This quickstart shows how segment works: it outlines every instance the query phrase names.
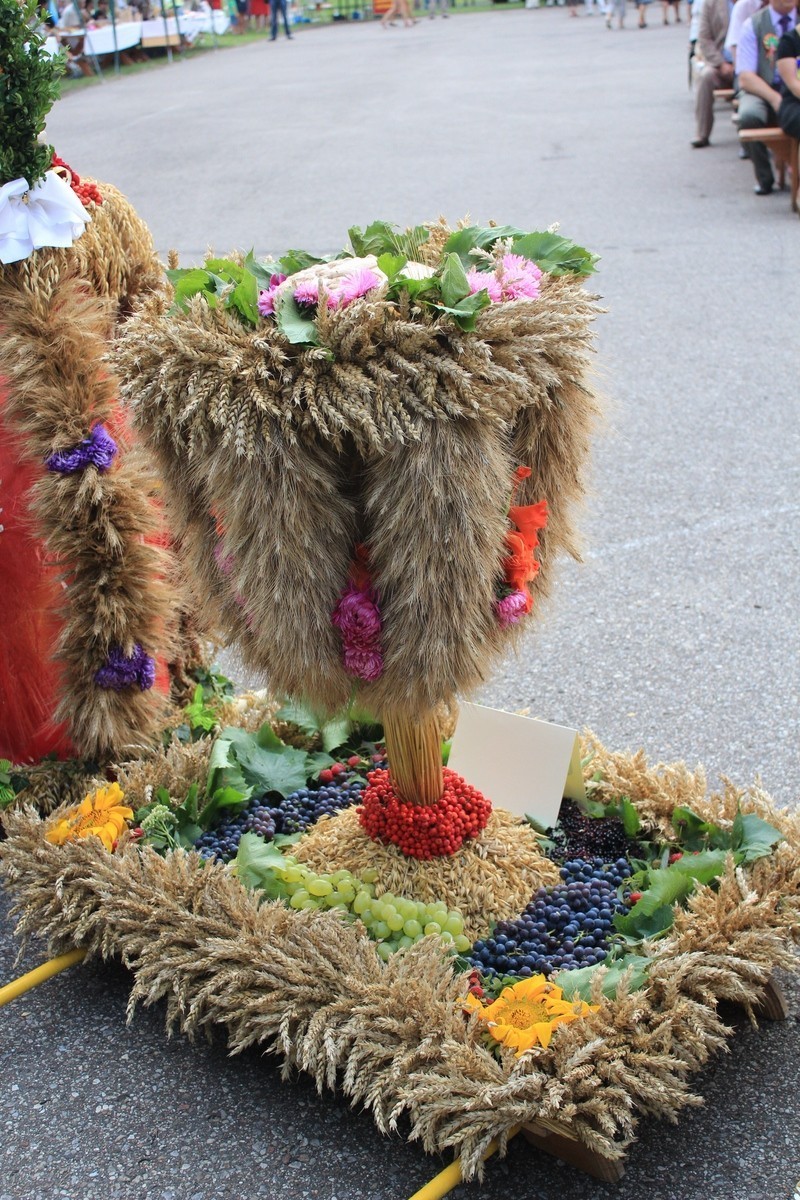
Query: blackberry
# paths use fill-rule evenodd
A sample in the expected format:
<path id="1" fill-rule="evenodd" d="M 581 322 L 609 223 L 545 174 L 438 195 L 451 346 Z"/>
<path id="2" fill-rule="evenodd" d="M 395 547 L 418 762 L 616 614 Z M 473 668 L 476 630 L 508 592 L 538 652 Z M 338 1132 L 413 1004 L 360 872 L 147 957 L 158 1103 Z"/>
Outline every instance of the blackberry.
<path id="1" fill-rule="evenodd" d="M 592 860 L 597 857 L 610 861 L 628 854 L 634 845 L 625 832 L 622 821 L 615 817 L 588 817 L 574 801 L 565 799 L 562 804 L 558 824 L 549 835 L 555 846 L 550 852 L 552 858 L 558 862 L 573 858 Z"/>

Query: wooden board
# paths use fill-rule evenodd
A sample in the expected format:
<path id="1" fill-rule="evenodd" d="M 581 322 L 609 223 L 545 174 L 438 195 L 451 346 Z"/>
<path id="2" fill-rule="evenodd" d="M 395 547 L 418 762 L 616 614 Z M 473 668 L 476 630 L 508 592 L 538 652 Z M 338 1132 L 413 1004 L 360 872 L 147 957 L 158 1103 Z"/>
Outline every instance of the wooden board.
<path id="1" fill-rule="evenodd" d="M 611 1159 L 596 1152 L 574 1137 L 565 1125 L 545 1119 L 541 1119 L 524 1126 L 522 1131 L 527 1140 L 538 1149 L 558 1158 L 586 1174 L 607 1183 L 618 1183 L 624 1174 L 624 1164 L 622 1159 Z"/>

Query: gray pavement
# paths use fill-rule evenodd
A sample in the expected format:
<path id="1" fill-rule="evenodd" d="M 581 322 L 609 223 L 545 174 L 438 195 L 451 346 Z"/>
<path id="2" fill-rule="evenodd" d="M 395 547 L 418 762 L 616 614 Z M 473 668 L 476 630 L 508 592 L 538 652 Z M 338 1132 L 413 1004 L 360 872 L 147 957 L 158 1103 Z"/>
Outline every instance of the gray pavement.
<path id="1" fill-rule="evenodd" d="M 653 759 L 685 758 L 746 784 L 758 776 L 782 803 L 795 804 L 800 790 L 798 743 L 798 497 L 800 421 L 790 348 L 796 346 L 796 289 L 800 228 L 785 195 L 756 199 L 749 164 L 739 161 L 728 109 L 719 111 L 711 149 L 691 151 L 692 109 L 686 86 L 686 25 L 664 29 L 652 7 L 649 30 L 606 31 L 600 19 L 569 21 L 563 9 L 493 12 L 386 31 L 370 24 L 305 31 L 291 43 L 258 43 L 72 93 L 55 108 L 47 130 L 62 158 L 124 190 L 150 225 L 162 254 L 174 245 L 188 264 L 207 248 L 335 250 L 350 225 L 379 217 L 405 224 L 439 215 L 506 221 L 537 229 L 559 220 L 565 233 L 603 255 L 598 285 L 609 313 L 598 322 L 598 375 L 609 404 L 585 520 L 585 562 L 564 565 L 555 598 L 524 652 L 498 672 L 482 699 L 595 731 L 614 748 L 645 746 Z M 272 1061 L 226 1059 L 223 1045 L 196 1048 L 165 1038 L 159 1009 L 124 1027 L 127 979 L 121 968 L 76 968 L 0 1012 L 0 1200 L 210 1200 L 247 1195 L 286 1200 L 404 1200 L 440 1165 L 400 1139 L 382 1140 L 366 1116 L 300 1082 L 281 1086 Z M 788 1200 L 800 1175 L 800 993 L 793 987 L 790 1021 L 743 1032 L 697 1084 L 707 1106 L 686 1113 L 677 1128 L 646 1123 L 620 1188 L 606 1188 L 513 1142 L 507 1162 L 491 1164 L 484 1188 L 464 1187 L 454 1197 L 617 1197 L 621 1200 Z M 0 938 L 0 980 L 16 974 L 8 924 Z"/>

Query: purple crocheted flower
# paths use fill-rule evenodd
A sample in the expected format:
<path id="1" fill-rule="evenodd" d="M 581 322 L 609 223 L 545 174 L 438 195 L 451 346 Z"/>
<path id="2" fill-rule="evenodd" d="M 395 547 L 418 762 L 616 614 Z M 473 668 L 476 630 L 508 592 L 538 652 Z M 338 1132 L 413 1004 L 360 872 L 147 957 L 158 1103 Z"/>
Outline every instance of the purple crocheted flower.
<path id="1" fill-rule="evenodd" d="M 505 627 L 518 622 L 525 613 L 528 600 L 525 592 L 517 590 L 495 602 L 494 606 L 496 615 L 501 626 Z"/>
<path id="2" fill-rule="evenodd" d="M 64 473 L 74 473 L 92 465 L 102 472 L 109 468 L 118 451 L 117 444 L 102 424 L 98 424 L 92 430 L 89 436 L 73 447 L 67 450 L 54 452 L 44 460 L 50 471 Z"/>
<path id="3" fill-rule="evenodd" d="M 383 659 L 380 644 L 382 625 L 380 611 L 373 591 L 359 588 L 352 581 L 344 591 L 332 615 L 332 621 L 342 635 L 344 665 L 347 673 L 369 682 L 379 678 L 383 670 Z"/>
<path id="4" fill-rule="evenodd" d="M 119 691 L 137 685 L 143 691 L 150 689 L 154 685 L 156 669 L 154 659 L 144 651 L 141 645 L 136 643 L 130 656 L 125 655 L 122 647 L 116 646 L 111 649 L 104 665 L 95 674 L 95 681 L 99 687 Z"/>

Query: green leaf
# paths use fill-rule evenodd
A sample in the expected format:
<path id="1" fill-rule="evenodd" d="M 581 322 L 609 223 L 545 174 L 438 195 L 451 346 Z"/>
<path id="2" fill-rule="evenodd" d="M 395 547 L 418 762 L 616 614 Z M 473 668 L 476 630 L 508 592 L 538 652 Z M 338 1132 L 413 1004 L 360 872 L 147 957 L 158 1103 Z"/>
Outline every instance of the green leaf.
<path id="1" fill-rule="evenodd" d="M 735 817 L 734 828 L 734 844 L 737 860 L 743 863 L 750 863 L 770 854 L 777 843 L 783 840 L 783 834 L 754 813 L 740 813 Z"/>
<path id="2" fill-rule="evenodd" d="M 242 278 L 244 274 L 244 270 L 243 266 L 229 259 L 207 259 L 204 264 L 206 270 L 220 279 L 226 284 L 231 283 L 238 283 Z"/>
<path id="3" fill-rule="evenodd" d="M 383 254 L 402 255 L 405 260 L 418 260 L 420 249 L 429 238 L 429 231 L 423 226 L 417 226 L 402 232 L 397 232 L 397 227 L 384 221 L 375 221 L 362 231 L 358 226 L 351 227 L 348 232 L 354 253 L 358 258 L 374 254 L 379 259 Z"/>
<path id="4" fill-rule="evenodd" d="M 278 327 L 291 344 L 304 344 L 315 345 L 319 344 L 319 337 L 313 314 L 299 306 L 291 293 L 287 291 L 281 295 L 276 305 L 275 314 Z"/>
<path id="5" fill-rule="evenodd" d="M 453 307 L 470 294 L 470 286 L 459 257 L 453 253 L 448 253 L 444 259 L 441 271 L 441 294 L 443 305 L 449 308 Z"/>
<path id="6" fill-rule="evenodd" d="M 458 325 L 465 331 L 470 331 L 475 328 L 477 314 L 491 304 L 488 294 L 484 289 L 475 294 L 467 296 L 455 305 L 451 306 L 428 302 L 436 311 L 453 317 Z"/>
<path id="7" fill-rule="evenodd" d="M 351 723 L 347 717 L 342 717 L 326 722 L 322 727 L 321 731 L 323 748 L 326 752 L 331 752 L 346 744 L 352 731 Z"/>
<path id="8" fill-rule="evenodd" d="M 439 281 L 435 276 L 427 276 L 421 279 L 415 279 L 405 276 L 401 273 L 390 282 L 387 292 L 388 299 L 396 299 L 401 291 L 405 291 L 413 301 L 423 296 L 430 292 L 438 291 Z"/>
<path id="9" fill-rule="evenodd" d="M 625 833 L 627 837 L 634 839 L 641 829 L 641 821 L 638 812 L 628 797 L 622 797 L 620 805 L 621 818 Z"/>
<path id="10" fill-rule="evenodd" d="M 280 264 L 271 260 L 260 261 L 255 258 L 252 248 L 244 260 L 244 266 L 247 271 L 254 276 L 259 288 L 267 291 L 271 285 L 272 275 L 280 273 Z"/>
<path id="11" fill-rule="evenodd" d="M 511 226 L 491 226 L 485 227 L 474 226 L 455 231 L 450 236 L 444 246 L 444 253 L 456 253 L 466 270 L 475 266 L 475 256 L 471 253 L 476 249 L 490 251 L 498 240 L 519 237 L 523 235 L 523 231 Z"/>
<path id="12" fill-rule="evenodd" d="M 279 259 L 279 263 L 280 273 L 284 274 L 288 276 L 316 265 L 326 260 L 312 255 L 302 250 L 290 250 Z"/>
<path id="13" fill-rule="evenodd" d="M 671 864 L 668 871 L 682 873 L 701 884 L 707 884 L 725 872 L 728 851 L 721 849 L 712 849 L 694 853 L 684 854 L 682 858 Z"/>
<path id="14" fill-rule="evenodd" d="M 515 239 L 512 245 L 512 252 L 523 256 L 537 263 L 542 270 L 554 276 L 568 274 L 587 275 L 595 271 L 598 257 L 587 250 L 554 233 L 544 232 L 533 232 Z"/>
<path id="15" fill-rule="evenodd" d="M 274 867 L 284 868 L 286 864 L 280 849 L 272 842 L 266 842 L 256 834 L 248 832 L 242 835 L 236 856 L 233 862 L 233 868 L 242 885 L 249 890 L 260 889 L 270 898 L 281 898 L 285 893 L 283 882 L 275 872 Z"/>
<path id="16" fill-rule="evenodd" d="M 252 789 L 247 788 L 243 790 L 230 786 L 217 788 L 210 796 L 199 815 L 198 822 L 201 828 L 201 832 L 213 827 L 220 815 L 223 809 L 242 810 L 252 794 Z"/>
<path id="17" fill-rule="evenodd" d="M 674 911 L 672 905 L 663 905 L 655 910 L 652 914 L 640 914 L 634 915 L 634 911 L 625 916 L 618 914 L 614 917 L 615 928 L 631 942 L 636 942 L 657 937 L 671 927 L 674 921 Z"/>
<path id="18" fill-rule="evenodd" d="M 254 327 L 259 324 L 260 316 L 257 305 L 259 288 L 256 277 L 248 271 L 243 271 L 240 280 L 230 294 L 228 302 L 229 306 L 234 308 Z"/>
<path id="19" fill-rule="evenodd" d="M 213 278 L 209 271 L 199 268 L 167 270 L 167 275 L 174 288 L 174 306 L 179 309 L 185 309 L 189 299 L 198 294 L 203 293 L 207 300 L 216 293 L 217 288 Z"/>
<path id="20" fill-rule="evenodd" d="M 624 973 L 631 971 L 628 986 L 629 991 L 638 991 L 647 983 L 649 967 L 652 960 L 646 956 L 634 954 L 628 954 L 608 965 L 605 972 L 602 985 L 602 994 L 611 999 L 615 998 Z M 591 999 L 592 982 L 597 972 L 607 964 L 601 963 L 591 966 L 559 973 L 554 977 L 553 982 L 561 989 L 566 1000 L 581 999 L 588 1003 Z"/>
<path id="21" fill-rule="evenodd" d="M 280 749 L 272 747 L 267 748 L 254 743 L 245 751 L 242 747 L 236 751 L 245 780 L 257 796 L 273 791 L 285 797 L 304 786 L 307 778 L 309 757 L 304 751 L 280 744 Z M 326 756 L 328 766 L 331 760 Z"/>
<path id="22" fill-rule="evenodd" d="M 301 701 L 286 701 L 275 714 L 275 720 L 287 722 L 296 725 L 307 735 L 312 736 L 318 732 L 320 728 L 319 718 L 313 711 L 310 706 Z"/>
<path id="23" fill-rule="evenodd" d="M 398 255 L 390 253 L 384 253 L 377 257 L 377 266 L 388 278 L 390 285 L 397 275 L 401 273 L 407 262 L 405 255 Z"/>

